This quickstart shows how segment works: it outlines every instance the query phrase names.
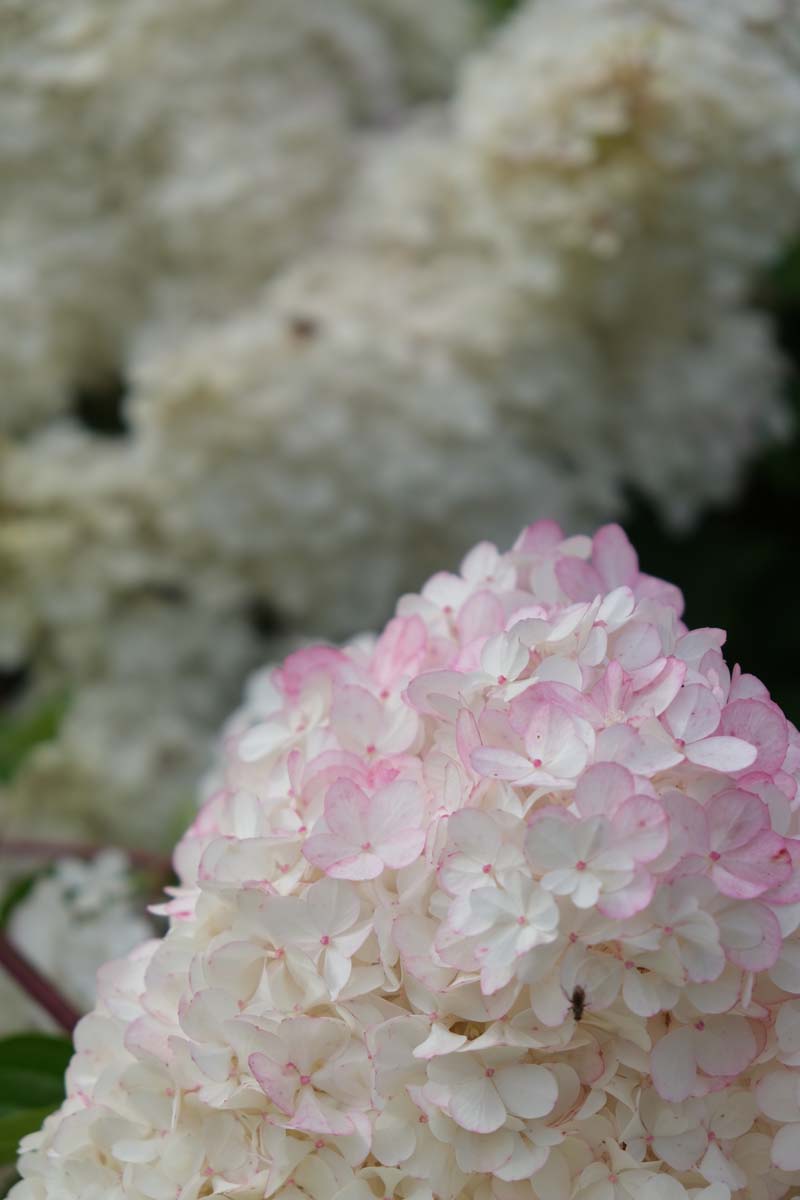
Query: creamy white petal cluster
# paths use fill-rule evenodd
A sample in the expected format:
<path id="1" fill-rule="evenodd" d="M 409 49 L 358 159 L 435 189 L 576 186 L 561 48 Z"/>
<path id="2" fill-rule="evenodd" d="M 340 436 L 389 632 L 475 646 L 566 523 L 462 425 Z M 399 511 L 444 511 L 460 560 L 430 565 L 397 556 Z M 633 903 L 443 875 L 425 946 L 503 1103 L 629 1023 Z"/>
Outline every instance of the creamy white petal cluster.
<path id="1" fill-rule="evenodd" d="M 107 848 L 87 862 L 70 856 L 57 859 L 54 865 L 11 910 L 6 929 L 12 941 L 77 1011 L 86 1012 L 95 1004 L 95 975 L 108 959 L 131 950 L 153 933 L 153 924 L 137 909 L 129 860 L 123 852 Z M 0 968 L 0 1031 L 3 1035 L 37 1027 L 49 1029 L 53 1025 L 41 1010 L 27 998 Z"/>
<path id="2" fill-rule="evenodd" d="M 69 392 L 121 369 L 139 338 L 159 335 L 164 321 L 182 326 L 242 302 L 322 225 L 349 174 L 359 127 L 393 118 L 409 100 L 445 91 L 456 62 L 475 38 L 476 22 L 468 0 L 438 0 L 433 12 L 416 0 L 204 0 L 188 5 L 179 0 L 131 0 L 118 10 L 99 0 L 5 0 L 0 9 L 0 101 L 4 114 L 0 161 L 3 184 L 0 287 L 0 429 L 24 429 L 67 408 Z"/>
<path id="3" fill-rule="evenodd" d="M 764 317 L 749 306 L 755 277 L 795 229 L 800 195 L 800 74 L 785 49 L 798 17 L 787 4 L 740 8 L 723 17 L 681 0 L 530 0 L 489 45 L 466 61 L 449 106 L 367 143 L 355 185 L 326 244 L 279 274 L 262 296 L 217 326 L 136 360 L 132 406 L 146 453 L 163 465 L 165 523 L 186 554 L 220 556 L 282 610 L 328 632 L 351 631 L 354 610 L 381 619 L 393 591 L 417 585 L 423 573 L 482 535 L 507 540 L 532 510 L 555 514 L 569 527 L 622 509 L 624 488 L 634 483 L 676 522 L 731 494 L 749 457 L 783 427 L 779 358 Z M 369 573 L 351 570 L 354 555 L 370 563 Z"/>
<path id="4" fill-rule="evenodd" d="M 65 1106 L 24 1142 L 15 1200 L 195 1200 L 210 1196 L 304 1200 L 440 1197 L 444 1200 L 782 1200 L 800 1185 L 798 1061 L 800 1034 L 800 845 L 797 815 L 800 739 L 759 680 L 725 664 L 721 629 L 686 629 L 677 588 L 640 573 L 635 552 L 618 526 L 567 539 L 553 522 L 538 522 L 504 555 L 485 542 L 468 554 L 459 575 L 436 574 L 418 595 L 406 595 L 381 636 L 302 649 L 253 680 L 246 706 L 228 723 L 219 778 L 174 855 L 180 882 L 165 906 L 170 931 L 102 971 L 98 1007 L 78 1026 Z"/>
<path id="5" fill-rule="evenodd" d="M 548 513 L 575 529 L 620 513 L 632 484 L 676 522 L 730 496 L 747 461 L 783 427 L 779 358 L 766 318 L 749 304 L 755 278 L 792 231 L 800 197 L 800 21 L 795 0 L 738 0 L 723 6 L 686 0 L 532 0 L 471 58 L 469 0 L 201 0 L 131 0 L 122 19 L 94 0 L 64 5 L 6 3 L 9 143 L 9 256 L 0 276 L 15 308 L 44 304 L 48 313 L 0 324 L 0 363 L 11 428 L 66 406 L 66 389 L 113 372 L 127 379 L 129 434 L 118 442 L 47 425 L 0 452 L 0 670 L 29 664 L 39 693 L 66 685 L 74 704 L 58 743 L 29 762 L 3 805 L 24 821 L 30 798 L 58 773 L 76 824 L 121 833 L 134 813 L 153 830 L 177 807 L 246 666 L 262 659 L 252 613 L 277 613 L 284 626 L 339 637 L 384 620 L 392 599 L 483 536 L 504 544 L 531 513 Z M 403 100 L 453 90 L 423 116 Z M 42 204 L 48 230 L 73 230 L 71 237 L 31 235 Z M 51 217 L 48 197 L 72 197 Z M 43 162 L 54 186 L 38 186 Z M 158 795 L 158 814 L 141 801 Z"/>

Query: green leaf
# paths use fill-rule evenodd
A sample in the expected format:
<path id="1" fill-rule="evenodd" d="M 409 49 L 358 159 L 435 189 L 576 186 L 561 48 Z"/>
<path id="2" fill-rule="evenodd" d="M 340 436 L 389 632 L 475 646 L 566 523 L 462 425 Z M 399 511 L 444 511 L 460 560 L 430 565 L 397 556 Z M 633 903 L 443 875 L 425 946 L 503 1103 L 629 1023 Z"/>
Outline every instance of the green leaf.
<path id="1" fill-rule="evenodd" d="M 72 1044 L 68 1039 L 47 1035 L 29 1034 L 0 1039 L 0 1117 L 5 1117 L 21 1110 L 45 1109 L 50 1112 L 61 1103 L 65 1093 L 64 1074 L 72 1053 Z"/>
<path id="2" fill-rule="evenodd" d="M 521 0 L 477 0 L 478 5 L 488 16 L 491 20 L 500 21 L 512 12 L 521 2 Z"/>
<path id="3" fill-rule="evenodd" d="M 0 929 L 5 927 L 13 910 L 28 896 L 37 881 L 42 875 L 44 871 L 33 871 L 15 880 L 5 892 L 0 901 Z"/>
<path id="4" fill-rule="evenodd" d="M 6 718 L 0 726 L 0 783 L 8 783 L 35 747 L 54 738 L 58 732 L 67 707 L 67 698 L 63 695 L 51 697 L 34 710 L 11 718 Z"/>
<path id="5" fill-rule="evenodd" d="M 45 1119 L 53 1110 L 52 1106 L 43 1106 L 38 1108 L 20 1109 L 11 1113 L 0 1115 L 0 1165 L 11 1164 L 16 1161 L 18 1154 L 18 1144 L 22 1137 L 37 1130 Z"/>

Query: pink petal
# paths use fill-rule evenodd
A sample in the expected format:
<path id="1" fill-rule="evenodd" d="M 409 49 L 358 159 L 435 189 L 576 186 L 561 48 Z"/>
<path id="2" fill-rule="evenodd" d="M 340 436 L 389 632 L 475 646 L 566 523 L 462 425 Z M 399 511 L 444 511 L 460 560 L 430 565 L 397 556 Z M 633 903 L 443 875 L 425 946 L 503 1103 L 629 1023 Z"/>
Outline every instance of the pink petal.
<path id="1" fill-rule="evenodd" d="M 390 686 L 403 676 L 419 669 L 419 664 L 427 644 L 427 630 L 424 622 L 418 615 L 405 618 L 397 617 L 390 621 L 375 647 L 370 668 L 372 677 L 380 686 Z"/>
<path id="2" fill-rule="evenodd" d="M 425 814 L 425 806 L 421 791 L 415 783 L 401 780 L 391 784 L 376 793 L 370 805 L 366 820 L 367 839 L 377 847 L 392 841 L 399 835 L 409 832 L 418 832 L 421 828 Z"/>
<path id="3" fill-rule="evenodd" d="M 757 751 L 755 747 L 746 742 L 734 737 L 722 736 L 712 736 L 684 748 L 686 757 L 693 764 L 724 773 L 731 773 L 751 767 L 755 760 Z"/>
<path id="4" fill-rule="evenodd" d="M 734 905 L 717 915 L 721 943 L 729 961 L 743 970 L 757 972 L 768 970 L 774 966 L 781 952 L 782 937 L 779 923 L 773 912 L 765 905 L 760 903 L 744 903 Z"/>
<path id="5" fill-rule="evenodd" d="M 615 636 L 613 644 L 614 659 L 621 665 L 626 672 L 631 672 L 649 665 L 662 654 L 661 636 L 655 626 L 641 621 L 632 621 Z"/>
<path id="6" fill-rule="evenodd" d="M 666 846 L 668 837 L 668 826 L 665 811 L 658 802 L 646 796 L 638 795 L 631 797 L 618 807 L 613 816 L 614 833 L 636 862 L 643 863 L 650 862 L 659 856 Z"/>
<path id="7" fill-rule="evenodd" d="M 674 657 L 667 659 L 659 673 L 644 686 L 636 691 L 628 707 L 628 716 L 635 717 L 660 716 L 673 701 L 680 690 L 686 675 L 686 664 Z"/>
<path id="8" fill-rule="evenodd" d="M 726 789 L 710 799 L 705 806 L 709 829 L 709 847 L 723 854 L 746 845 L 761 832 L 770 828 L 769 811 L 761 801 L 750 793 L 735 789 Z"/>
<path id="9" fill-rule="evenodd" d="M 531 774 L 533 768 L 530 760 L 515 752 L 499 748 L 482 747 L 472 752 L 471 763 L 474 770 L 481 776 L 488 778 L 516 781 L 524 778 Z"/>
<path id="10" fill-rule="evenodd" d="M 285 660 L 282 667 L 276 672 L 279 683 L 285 695 L 291 700 L 297 700 L 311 682 L 334 680 L 343 667 L 350 667 L 350 659 L 343 651 L 327 646 L 317 645 L 299 650 L 289 655 Z"/>
<path id="11" fill-rule="evenodd" d="M 303 854 L 305 858 L 332 878 L 358 880 L 377 878 L 383 871 L 384 864 L 378 856 L 370 851 L 364 851 L 350 843 L 325 832 L 311 834 L 303 846 Z"/>
<path id="12" fill-rule="evenodd" d="M 663 714 L 663 720 L 675 737 L 688 742 L 694 742 L 710 735 L 718 728 L 721 715 L 721 706 L 708 687 L 698 684 L 689 684 L 682 687 L 678 694 Z"/>
<path id="13" fill-rule="evenodd" d="M 294 1110 L 294 1103 L 298 1085 L 298 1077 L 297 1072 L 275 1062 L 262 1053 L 252 1053 L 248 1061 L 249 1067 L 262 1090 L 284 1115 L 291 1116 Z"/>
<path id="14" fill-rule="evenodd" d="M 330 832 L 353 847 L 357 847 L 367 840 L 367 818 L 370 810 L 371 802 L 365 792 L 349 779 L 342 778 L 336 781 L 329 789 L 325 798 L 325 821 Z"/>
<path id="15" fill-rule="evenodd" d="M 466 645 L 480 637 L 485 637 L 501 632 L 505 626 L 505 613 L 500 599 L 491 591 L 482 590 L 472 594 L 459 611 L 456 622 L 462 644 Z"/>
<path id="16" fill-rule="evenodd" d="M 597 738 L 595 757 L 599 761 L 620 763 L 634 773 L 650 777 L 682 762 L 683 755 L 675 750 L 672 744 L 649 737 L 645 740 L 640 734 L 627 725 L 615 725 L 604 730 Z"/>
<path id="17" fill-rule="evenodd" d="M 581 816 L 598 815 L 610 816 L 615 809 L 635 792 L 635 783 L 632 775 L 626 768 L 616 763 L 605 762 L 590 765 L 580 777 L 576 785 L 574 796 L 574 802 Z"/>
<path id="18" fill-rule="evenodd" d="M 612 920 L 622 920 L 644 910 L 652 899 L 655 888 L 655 882 L 645 869 L 636 870 L 633 880 L 623 888 L 610 893 L 604 893 L 598 900 L 597 909 Z"/>
<path id="19" fill-rule="evenodd" d="M 758 896 L 788 879 L 791 869 L 791 861 L 782 838 L 772 833 L 762 833 L 742 849 L 731 852 L 713 866 L 711 876 L 721 893 L 740 899 L 748 899 Z"/>
<path id="20" fill-rule="evenodd" d="M 291 1123 L 290 1127 L 311 1133 L 316 1133 L 333 1136 L 346 1136 L 354 1132 L 353 1122 L 344 1114 L 339 1112 L 331 1105 L 321 1103 L 313 1088 L 309 1086 L 302 1089 Z"/>
<path id="21" fill-rule="evenodd" d="M 636 587 L 639 577 L 639 567 L 637 555 L 621 527 L 615 524 L 603 526 L 595 535 L 593 541 L 592 561 L 602 577 L 608 591 L 620 586 Z"/>
<path id="22" fill-rule="evenodd" d="M 720 724 L 720 732 L 741 739 L 757 747 L 757 757 L 751 765 L 755 769 L 772 774 L 781 768 L 788 749 L 788 722 L 775 704 L 758 700 L 740 699 L 728 704 L 724 710 Z"/>
<path id="23" fill-rule="evenodd" d="M 590 564 L 575 556 L 565 556 L 557 562 L 555 571 L 558 584 L 570 600 L 577 602 L 591 601 L 598 595 L 602 595 L 606 589 L 599 574 Z"/>
<path id="24" fill-rule="evenodd" d="M 562 529 L 554 520 L 544 518 L 535 522 L 525 528 L 515 542 L 514 549 L 523 555 L 544 554 L 558 547 L 564 539 L 564 534 Z"/>

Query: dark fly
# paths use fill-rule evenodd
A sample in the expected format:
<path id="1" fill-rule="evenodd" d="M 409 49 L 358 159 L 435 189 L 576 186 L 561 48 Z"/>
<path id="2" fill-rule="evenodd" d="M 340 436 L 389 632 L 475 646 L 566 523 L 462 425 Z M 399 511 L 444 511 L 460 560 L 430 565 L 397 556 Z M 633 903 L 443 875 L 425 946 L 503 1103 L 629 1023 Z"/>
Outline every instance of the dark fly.
<path id="1" fill-rule="evenodd" d="M 578 985 L 572 991 L 570 1009 L 575 1021 L 580 1022 L 583 1017 L 585 1008 L 586 1000 L 585 990 L 582 986 Z"/>

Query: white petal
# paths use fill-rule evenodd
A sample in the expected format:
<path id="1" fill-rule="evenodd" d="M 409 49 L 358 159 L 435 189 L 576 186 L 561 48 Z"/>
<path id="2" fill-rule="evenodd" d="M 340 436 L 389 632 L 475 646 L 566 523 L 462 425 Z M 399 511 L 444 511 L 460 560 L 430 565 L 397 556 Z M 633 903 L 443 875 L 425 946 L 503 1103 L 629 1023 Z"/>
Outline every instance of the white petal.
<path id="1" fill-rule="evenodd" d="M 454 1121 L 463 1128 L 474 1133 L 490 1133 L 501 1128 L 506 1118 L 506 1110 L 495 1087 L 487 1078 L 458 1085 L 449 1100 L 447 1111 Z"/>
<path id="2" fill-rule="evenodd" d="M 507 1066 L 496 1071 L 493 1082 L 507 1110 L 514 1115 L 528 1119 L 540 1118 L 551 1112 L 558 1097 L 558 1087 L 554 1076 L 546 1068 L 534 1065 L 523 1064 L 515 1066 Z"/>

